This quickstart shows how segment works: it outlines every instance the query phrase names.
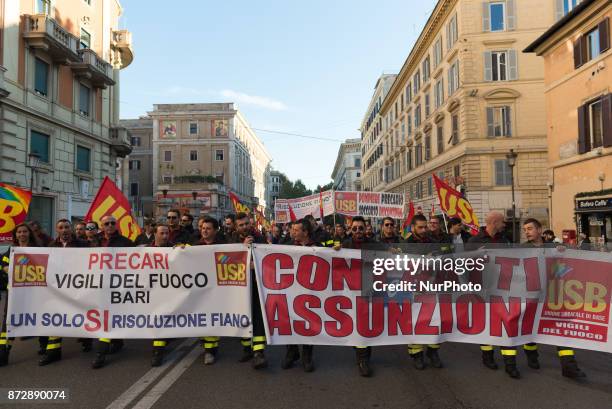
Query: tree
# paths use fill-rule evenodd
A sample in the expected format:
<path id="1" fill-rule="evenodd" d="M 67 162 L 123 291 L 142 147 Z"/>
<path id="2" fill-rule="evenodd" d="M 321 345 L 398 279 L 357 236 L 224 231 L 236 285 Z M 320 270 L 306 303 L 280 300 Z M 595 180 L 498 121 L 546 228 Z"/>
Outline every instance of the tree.
<path id="1" fill-rule="evenodd" d="M 322 185 L 317 185 L 315 192 L 331 190 L 333 187 L 333 181 L 321 186 Z"/>

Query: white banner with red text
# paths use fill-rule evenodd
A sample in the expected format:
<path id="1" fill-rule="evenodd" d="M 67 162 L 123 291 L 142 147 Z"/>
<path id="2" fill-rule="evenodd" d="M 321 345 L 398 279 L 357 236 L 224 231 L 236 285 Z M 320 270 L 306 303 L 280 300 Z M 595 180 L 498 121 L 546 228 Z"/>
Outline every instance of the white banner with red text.
<path id="1" fill-rule="evenodd" d="M 11 253 L 7 324 L 9 337 L 32 336 L 52 336 L 110 338 L 169 338 L 203 336 L 248 337 L 252 335 L 250 253 L 249 248 L 241 244 L 229 244 L 180 248 L 145 247 L 141 248 L 13 248 Z"/>
<path id="2" fill-rule="evenodd" d="M 430 344 L 448 341 L 505 346 L 521 345 L 530 342 L 612 352 L 610 306 L 612 290 L 612 255 L 608 253 L 551 249 L 513 249 L 483 250 L 444 257 L 462 257 L 473 260 L 478 257 L 483 260 L 484 270 L 469 274 L 469 279 L 460 275 L 414 269 L 398 275 L 389 274 L 375 275 L 362 269 L 361 251 L 292 246 L 254 245 L 253 254 L 262 310 L 265 314 L 267 341 L 271 344 L 297 344 L 367 346 L 402 344 Z M 468 287 L 480 282 L 481 291 L 443 289 L 436 292 L 424 291 L 418 287 L 413 291 L 381 290 L 384 284 L 420 281 L 424 283 L 460 283 Z"/>

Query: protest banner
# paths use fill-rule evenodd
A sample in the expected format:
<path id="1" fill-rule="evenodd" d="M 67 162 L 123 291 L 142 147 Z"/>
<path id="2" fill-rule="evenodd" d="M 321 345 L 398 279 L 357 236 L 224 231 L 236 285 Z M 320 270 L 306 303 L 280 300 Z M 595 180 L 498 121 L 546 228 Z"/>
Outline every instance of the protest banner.
<path id="1" fill-rule="evenodd" d="M 101 226 L 101 220 L 104 216 L 111 215 L 117 219 L 118 229 L 121 235 L 134 241 L 141 232 L 141 230 L 132 214 L 131 206 L 127 199 L 110 178 L 105 177 L 85 217 L 85 221 L 94 221 Z"/>
<path id="2" fill-rule="evenodd" d="M 433 177 L 442 211 L 450 218 L 459 217 L 463 223 L 471 229 L 474 234 L 478 232 L 479 226 L 479 220 L 473 208 L 467 199 L 464 198 L 462 194 L 450 186 L 440 179 L 434 174 Z"/>
<path id="3" fill-rule="evenodd" d="M 12 241 L 12 232 L 15 226 L 25 221 L 28 211 L 32 195 L 31 191 L 27 191 L 4 183 L 0 183 L 0 242 Z"/>
<path id="4" fill-rule="evenodd" d="M 297 219 L 301 219 L 308 215 L 311 215 L 316 218 L 321 218 L 321 200 L 323 201 L 322 206 L 324 216 L 330 215 L 334 213 L 334 207 L 332 191 L 326 191 L 304 197 L 295 199 L 277 199 L 275 203 L 275 219 L 277 223 L 285 223 L 291 220 L 290 216 L 289 203 Z"/>
<path id="5" fill-rule="evenodd" d="M 352 192 L 336 191 L 335 194 L 335 212 L 341 214 L 348 216 L 377 217 L 391 217 L 395 219 L 402 219 L 404 214 L 404 195 L 399 193 L 369 192 Z"/>
<path id="6" fill-rule="evenodd" d="M 251 337 L 251 281 L 249 248 L 241 244 L 224 245 L 196 246 L 180 249 L 150 247 L 136 248 L 97 248 L 85 249 L 16 247 L 12 249 L 9 274 L 11 287 L 8 308 L 8 336 L 56 336 L 101 338 L 166 338 L 208 336 Z"/>
<path id="7" fill-rule="evenodd" d="M 447 341 L 508 346 L 520 345 L 530 342 L 612 352 L 612 344 L 608 336 L 610 325 L 610 295 L 612 291 L 612 256 L 607 253 L 567 250 L 563 253 L 555 249 L 502 249 L 463 253 L 464 260 L 482 260 L 484 269 L 470 275 L 469 286 L 460 275 L 425 272 L 416 268 L 413 274 L 404 271 L 394 277 L 388 273 L 377 276 L 362 272 L 361 251 L 286 246 L 254 245 L 253 253 L 262 310 L 265 314 L 267 340 L 271 344 L 351 345 L 433 344 Z M 400 291 L 401 285 L 421 279 L 415 288 Z M 445 286 L 450 283 L 450 287 L 438 292 L 429 292 L 439 284 Z M 482 287 L 478 292 L 468 289 L 478 284 Z M 468 290 L 450 291 L 455 285 Z M 460 270 L 456 260 L 453 272 Z"/>

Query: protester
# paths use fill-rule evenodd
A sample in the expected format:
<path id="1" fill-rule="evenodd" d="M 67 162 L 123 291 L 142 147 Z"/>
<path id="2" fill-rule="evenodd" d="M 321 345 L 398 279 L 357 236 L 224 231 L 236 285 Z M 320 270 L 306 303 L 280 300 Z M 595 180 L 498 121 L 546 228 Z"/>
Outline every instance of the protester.
<path id="1" fill-rule="evenodd" d="M 144 221 L 144 231 L 137 236 L 134 244 L 137 246 L 149 246 L 153 243 L 155 239 L 156 229 L 156 223 L 152 220 L 149 219 Z"/>
<path id="2" fill-rule="evenodd" d="M 86 239 L 89 243 L 91 247 L 97 247 L 100 245 L 101 237 L 98 223 L 94 221 L 88 221 L 86 225 Z"/>
<path id="3" fill-rule="evenodd" d="M 84 222 L 77 222 L 75 225 L 74 229 L 76 237 L 80 240 L 87 241 L 86 230 L 86 223 Z"/>
<path id="4" fill-rule="evenodd" d="M 170 209 L 167 213 L 167 224 L 170 234 L 169 239 L 171 246 L 190 244 L 191 242 L 191 234 L 183 228 L 180 223 L 181 217 L 181 212 L 177 209 Z"/>
<path id="5" fill-rule="evenodd" d="M 542 240 L 546 243 L 553 243 L 556 237 L 553 231 L 549 229 L 548 230 L 544 230 L 542 234 Z"/>
<path id="6" fill-rule="evenodd" d="M 448 225 L 449 237 L 452 245 L 455 252 L 463 252 L 466 244 L 472 236 L 464 230 L 461 219 L 457 218 L 450 218 L 448 221 Z"/>
<path id="7" fill-rule="evenodd" d="M 381 232 L 379 237 L 379 241 L 383 243 L 389 244 L 394 243 L 402 243 L 403 239 L 398 235 L 396 233 L 395 226 L 395 222 L 393 218 L 389 217 L 384 217 L 381 226 Z"/>
<path id="8" fill-rule="evenodd" d="M 37 240 L 40 244 L 41 246 L 45 247 L 49 245 L 50 242 L 51 244 L 52 238 L 48 235 L 46 234 L 41 225 L 38 221 L 34 220 L 29 222 L 29 226 L 30 226 Z"/>
<path id="9" fill-rule="evenodd" d="M 341 223 L 336 223 L 335 228 L 334 236 L 333 238 L 334 242 L 334 246 L 338 244 L 340 244 L 347 238 L 345 225 Z"/>
<path id="10" fill-rule="evenodd" d="M 147 245 L 149 247 L 155 247 L 164 248 L 171 247 L 169 240 L 169 234 L 170 236 L 168 225 L 160 224 L 155 226 L 154 237 L 153 242 Z M 151 362 L 151 367 L 158 367 L 162 365 L 163 361 L 164 352 L 167 345 L 167 340 L 163 339 L 155 339 L 153 342 L 153 348 Z"/>
<path id="11" fill-rule="evenodd" d="M 194 231 L 193 222 L 194 218 L 190 213 L 186 213 L 181 216 L 181 221 L 180 223 L 182 228 L 186 231 L 191 235 L 193 235 L 195 230 Z"/>
<path id="12" fill-rule="evenodd" d="M 318 243 L 323 247 L 333 247 L 333 240 L 326 230 L 322 224 L 318 224 L 315 219 L 312 215 L 308 215 L 303 218 L 311 223 L 312 229 L 312 237 L 314 241 Z"/>

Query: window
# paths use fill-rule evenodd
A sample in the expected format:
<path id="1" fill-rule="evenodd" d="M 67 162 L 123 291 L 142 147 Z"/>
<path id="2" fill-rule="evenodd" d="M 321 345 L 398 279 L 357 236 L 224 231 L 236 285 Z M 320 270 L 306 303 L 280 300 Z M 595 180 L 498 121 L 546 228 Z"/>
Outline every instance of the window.
<path id="1" fill-rule="evenodd" d="M 135 196 L 139 196 L 139 184 L 136 182 L 134 182 L 130 184 L 130 196 L 134 197 Z"/>
<path id="2" fill-rule="evenodd" d="M 437 153 L 439 154 L 443 153 L 444 149 L 443 129 L 443 127 L 442 126 L 438 126 L 437 129 Z"/>
<path id="3" fill-rule="evenodd" d="M 412 118 L 411 114 L 408 114 L 407 119 L 407 133 L 409 137 L 411 136 L 412 132 Z"/>
<path id="4" fill-rule="evenodd" d="M 420 180 L 416 183 L 416 196 L 418 199 L 422 199 L 423 197 L 423 182 L 424 181 Z"/>
<path id="5" fill-rule="evenodd" d="M 80 43 L 80 48 L 84 49 L 89 48 L 90 48 L 91 42 L 91 34 L 87 31 L 85 29 L 81 28 Z"/>
<path id="6" fill-rule="evenodd" d="M 37 0 L 36 3 L 36 13 L 39 14 L 44 14 L 48 15 L 51 13 L 51 9 L 50 0 Z"/>
<path id="7" fill-rule="evenodd" d="M 163 176 L 163 178 L 162 179 L 164 184 L 171 184 L 172 182 L 172 176 Z"/>
<path id="8" fill-rule="evenodd" d="M 191 122 L 190 124 L 190 128 L 189 133 L 192 135 L 197 135 L 198 133 L 198 126 L 197 122 Z"/>
<path id="9" fill-rule="evenodd" d="M 506 159 L 500 160 L 495 160 L 495 184 L 498 186 L 502 186 L 511 185 L 512 181 L 511 180 L 511 170 Z"/>
<path id="10" fill-rule="evenodd" d="M 442 47 L 442 37 L 439 37 L 437 41 L 435 42 L 434 47 L 434 67 L 438 67 L 439 65 L 442 61 L 443 56 Z"/>
<path id="11" fill-rule="evenodd" d="M 451 133 L 452 131 L 451 139 L 451 143 L 452 145 L 456 145 L 458 143 L 459 139 L 459 116 L 456 114 L 452 116 L 451 120 L 452 124 L 452 128 Z"/>
<path id="12" fill-rule="evenodd" d="M 411 102 L 412 100 L 412 87 L 410 81 L 406 86 L 406 102 L 407 104 Z"/>
<path id="13" fill-rule="evenodd" d="M 608 147 L 612 146 L 612 125 L 611 120 L 612 94 L 608 94 L 591 101 L 578 108 L 579 133 L 578 142 L 578 150 L 580 154 L 584 153 L 599 147 Z"/>
<path id="14" fill-rule="evenodd" d="M 172 160 L 172 151 L 164 151 L 164 161 L 167 162 L 171 162 Z"/>
<path id="15" fill-rule="evenodd" d="M 428 91 L 427 94 L 425 96 L 425 116 L 426 118 L 429 117 L 430 113 L 430 95 Z"/>
<path id="16" fill-rule="evenodd" d="M 457 41 L 458 39 L 457 13 L 449 20 L 449 22 L 447 26 L 447 49 L 450 50 Z"/>
<path id="17" fill-rule="evenodd" d="M 132 136 L 134 137 L 131 137 L 131 145 L 134 146 L 141 146 L 141 138 L 136 136 Z"/>
<path id="18" fill-rule="evenodd" d="M 413 78 L 413 83 L 414 95 L 415 97 L 418 93 L 420 89 L 421 84 L 420 79 L 420 74 L 418 70 L 414 75 Z"/>
<path id="19" fill-rule="evenodd" d="M 91 154 L 91 150 L 85 147 L 77 145 L 76 166 L 76 170 L 84 172 L 90 172 L 91 170 L 90 164 Z"/>
<path id="20" fill-rule="evenodd" d="M 562 0 L 563 2 L 563 15 L 567 14 L 580 3 L 580 0 Z"/>
<path id="21" fill-rule="evenodd" d="M 413 168 L 413 163 L 412 148 L 409 148 L 407 154 L 407 166 L 408 170 L 412 170 Z"/>
<path id="22" fill-rule="evenodd" d="M 575 68 L 578 68 L 587 62 L 597 57 L 610 49 L 610 35 L 609 18 L 606 18 L 593 29 L 578 39 L 574 44 L 574 60 Z"/>
<path id="23" fill-rule="evenodd" d="M 449 97 L 458 89 L 459 85 L 459 62 L 457 59 L 450 67 L 448 73 L 448 93 Z"/>
<path id="24" fill-rule="evenodd" d="M 130 160 L 129 163 L 129 170 L 140 170 L 141 168 L 141 161 L 139 160 Z"/>
<path id="25" fill-rule="evenodd" d="M 84 1 L 87 5 L 91 5 L 91 0 L 84 0 Z"/>
<path id="26" fill-rule="evenodd" d="M 460 175 L 460 165 L 455 165 L 453 168 L 453 176 L 455 177 L 459 177 Z"/>
<path id="27" fill-rule="evenodd" d="M 421 106 L 419 103 L 415 109 L 414 119 L 415 123 L 415 129 L 416 129 L 420 126 L 421 122 Z"/>
<path id="28" fill-rule="evenodd" d="M 432 196 L 433 194 L 433 178 L 431 177 L 430 176 L 427 180 L 427 192 L 428 196 Z"/>
<path id="29" fill-rule="evenodd" d="M 49 64 L 39 58 L 35 58 L 35 81 L 34 88 L 35 92 L 40 95 L 47 96 L 48 92 L 48 86 Z"/>
<path id="30" fill-rule="evenodd" d="M 517 62 L 517 57 L 516 50 L 507 50 L 501 51 L 485 52 L 485 81 L 497 81 L 516 80 L 518 77 Z"/>
<path id="31" fill-rule="evenodd" d="M 190 161 L 197 161 L 198 159 L 198 154 L 197 150 L 191 150 L 190 153 Z"/>
<path id="32" fill-rule="evenodd" d="M 422 143 L 420 143 L 416 145 L 415 150 L 415 162 L 417 167 L 421 165 L 422 165 L 423 161 L 422 154 Z"/>
<path id="33" fill-rule="evenodd" d="M 443 79 L 441 79 L 436 82 L 435 91 L 435 100 L 436 108 L 438 108 L 443 105 L 444 101 L 444 94 Z"/>
<path id="34" fill-rule="evenodd" d="M 505 30 L 505 2 L 493 2 L 488 4 L 489 13 L 490 19 L 490 26 L 488 31 L 492 31 L 492 32 Z"/>
<path id="35" fill-rule="evenodd" d="M 431 137 L 429 133 L 427 134 L 426 134 L 424 139 L 425 145 L 425 151 L 424 160 L 426 161 L 431 159 Z"/>
<path id="36" fill-rule="evenodd" d="M 80 83 L 79 92 L 79 113 L 84 116 L 90 116 L 90 89 L 86 86 Z"/>
<path id="37" fill-rule="evenodd" d="M 215 160 L 218 161 L 223 161 L 224 159 L 224 151 L 222 150 L 216 150 L 215 153 Z"/>
<path id="38" fill-rule="evenodd" d="M 40 162 L 46 163 L 50 163 L 49 152 L 50 154 L 50 136 L 36 131 L 32 130 L 30 134 L 30 152 L 38 154 Z"/>
<path id="39" fill-rule="evenodd" d="M 430 59 L 429 54 L 425 59 L 422 64 L 423 78 L 423 83 L 426 83 L 428 80 L 429 82 L 430 74 Z"/>
<path id="40" fill-rule="evenodd" d="M 361 159 L 359 158 L 355 158 L 354 162 L 354 166 L 357 167 L 361 167 Z"/>
<path id="41" fill-rule="evenodd" d="M 508 137 L 512 136 L 511 127 L 511 119 L 510 115 L 511 111 L 509 106 L 504 106 L 500 107 L 487 107 L 487 137 Z"/>

